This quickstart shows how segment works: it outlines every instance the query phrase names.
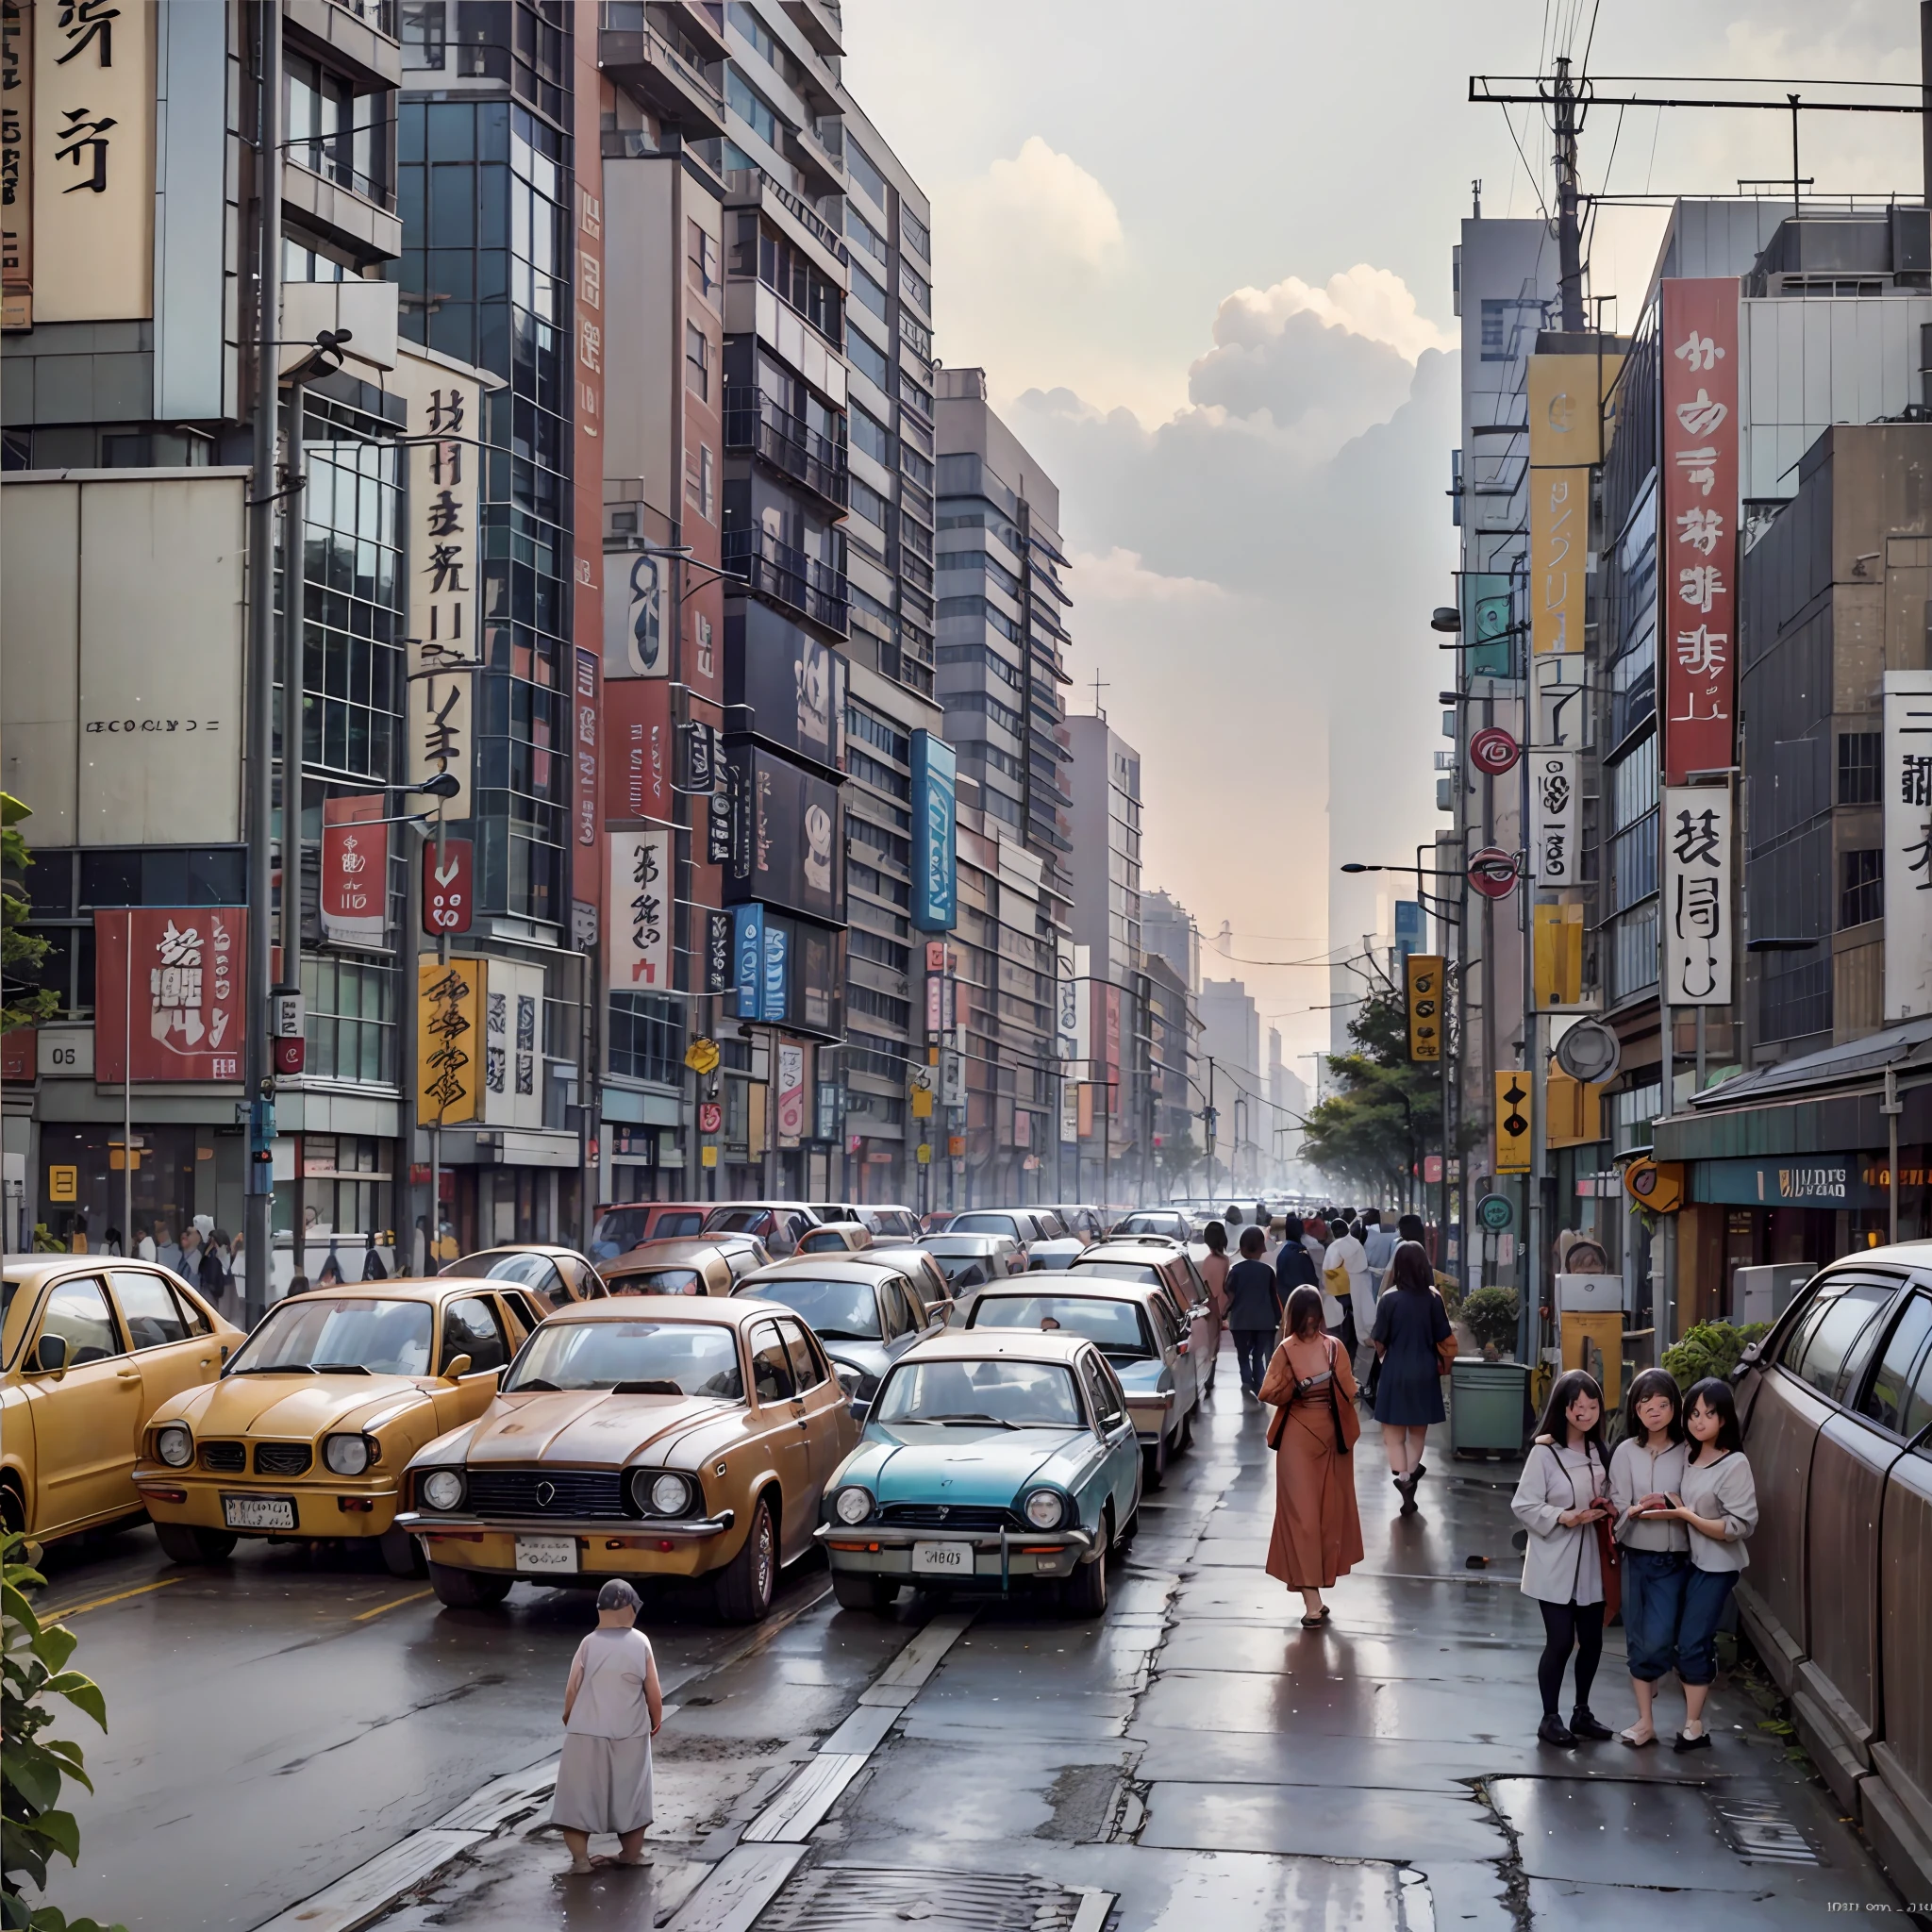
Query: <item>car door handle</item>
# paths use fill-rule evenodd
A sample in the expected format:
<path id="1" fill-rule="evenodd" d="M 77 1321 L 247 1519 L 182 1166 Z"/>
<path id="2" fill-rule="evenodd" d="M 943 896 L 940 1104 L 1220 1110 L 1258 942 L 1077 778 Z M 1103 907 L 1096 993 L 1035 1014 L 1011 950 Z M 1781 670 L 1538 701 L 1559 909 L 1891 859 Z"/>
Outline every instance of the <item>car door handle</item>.
<path id="1" fill-rule="evenodd" d="M 808 1429 L 810 1424 L 808 1417 L 800 1417 L 796 1419 L 796 1425 L 802 1429 Z"/>
<path id="2" fill-rule="evenodd" d="M 123 1381 L 133 1381 L 138 1382 L 141 1378 L 141 1373 L 139 1369 L 133 1368 L 124 1368 L 116 1371 L 116 1379 Z"/>

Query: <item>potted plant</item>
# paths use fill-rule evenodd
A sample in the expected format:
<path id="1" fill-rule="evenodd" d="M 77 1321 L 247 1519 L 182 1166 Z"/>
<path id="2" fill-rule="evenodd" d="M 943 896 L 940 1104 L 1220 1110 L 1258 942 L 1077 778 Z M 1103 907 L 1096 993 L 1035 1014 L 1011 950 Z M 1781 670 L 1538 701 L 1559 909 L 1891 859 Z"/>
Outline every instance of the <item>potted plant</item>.
<path id="1" fill-rule="evenodd" d="M 1488 1359 L 1495 1359 L 1515 1342 L 1518 1328 L 1519 1302 L 1514 1291 L 1497 1287 L 1486 1287 L 1467 1295 L 1459 1309 L 1460 1318 Z"/>

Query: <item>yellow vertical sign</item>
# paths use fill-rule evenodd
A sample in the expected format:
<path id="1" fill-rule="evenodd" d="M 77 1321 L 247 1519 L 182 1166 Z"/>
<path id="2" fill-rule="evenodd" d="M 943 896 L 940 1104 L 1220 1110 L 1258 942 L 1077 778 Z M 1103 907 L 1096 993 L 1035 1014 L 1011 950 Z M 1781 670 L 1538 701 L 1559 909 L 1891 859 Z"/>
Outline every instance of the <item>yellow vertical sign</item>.
<path id="1" fill-rule="evenodd" d="M 424 1124 L 449 1125 L 475 1122 L 481 1115 L 483 1060 L 482 1003 L 484 961 L 474 958 L 453 959 L 444 964 L 426 955 L 419 959 L 417 1030 L 417 1090 L 419 1116 Z"/>
<path id="2" fill-rule="evenodd" d="M 1531 1098 L 1531 1077 L 1525 1070 L 1507 1069 L 1494 1073 L 1495 1112 L 1495 1172 L 1498 1175 L 1528 1174 L 1531 1169 L 1531 1141 L 1529 1110 Z"/>
<path id="3" fill-rule="evenodd" d="M 1539 355 L 1529 358 L 1528 383 L 1531 653 L 1580 653 L 1584 647 L 1585 583 L 1590 538 L 1590 467 L 1604 460 L 1606 408 L 1623 367 L 1621 356 Z"/>
<path id="4" fill-rule="evenodd" d="M 1541 905 L 1534 908 L 1533 955 L 1535 1000 L 1539 1008 L 1577 1005 L 1581 997 L 1583 938 L 1583 909 L 1580 906 Z"/>
<path id="5" fill-rule="evenodd" d="M 1437 1062 L 1441 1058 L 1441 1032 L 1443 959 L 1441 956 L 1410 954 L 1406 960 L 1409 1059 L 1420 1062 Z"/>

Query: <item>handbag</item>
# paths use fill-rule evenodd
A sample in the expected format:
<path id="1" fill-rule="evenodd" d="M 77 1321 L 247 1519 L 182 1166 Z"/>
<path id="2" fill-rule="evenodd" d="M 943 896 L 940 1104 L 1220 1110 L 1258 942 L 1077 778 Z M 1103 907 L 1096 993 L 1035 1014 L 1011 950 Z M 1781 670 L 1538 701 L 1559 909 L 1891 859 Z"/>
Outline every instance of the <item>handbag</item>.
<path id="1" fill-rule="evenodd" d="M 1607 1625 L 1618 1617 L 1621 1611 L 1621 1547 L 1615 1539 L 1612 1521 L 1600 1515 L 1592 1524 L 1596 1541 L 1603 1592 L 1604 1621 Z"/>
<path id="2" fill-rule="evenodd" d="M 1459 1343 L 1455 1334 L 1452 1323 L 1449 1334 L 1435 1344 L 1435 1352 L 1439 1365 L 1439 1375 L 1450 1373 L 1459 1353 Z M 1442 1303 L 1440 1291 L 1432 1289 L 1431 1292 L 1439 1306 L 1442 1306 L 1446 1321 L 1447 1317 L 1446 1305 Z"/>
<path id="3" fill-rule="evenodd" d="M 1334 1370 L 1338 1348 L 1330 1337 L 1328 1345 L 1330 1367 L 1329 1392 L 1331 1413 L 1334 1424 L 1336 1454 L 1342 1457 L 1348 1456 L 1360 1434 L 1361 1424 L 1352 1406 L 1342 1402 Z M 1296 1390 L 1277 1410 L 1267 1430 L 1267 1443 L 1270 1450 L 1277 1452 L 1292 1400 L 1302 1385 L 1298 1384 Z"/>

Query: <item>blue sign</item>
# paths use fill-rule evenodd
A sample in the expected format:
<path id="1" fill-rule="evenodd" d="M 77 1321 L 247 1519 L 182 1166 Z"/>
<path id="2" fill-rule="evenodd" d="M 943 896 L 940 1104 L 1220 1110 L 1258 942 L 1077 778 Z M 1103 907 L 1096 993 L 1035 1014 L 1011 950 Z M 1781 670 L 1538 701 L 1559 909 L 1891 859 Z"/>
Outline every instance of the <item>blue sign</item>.
<path id="1" fill-rule="evenodd" d="M 760 1020 L 765 945 L 764 908 L 759 904 L 751 903 L 733 907 L 733 986 L 736 995 L 738 1016 L 741 1020 Z"/>
<path id="2" fill-rule="evenodd" d="M 1397 900 L 1394 907 L 1394 948 L 1398 967 L 1412 954 L 1421 953 L 1424 946 L 1426 922 L 1423 906 L 1417 902 Z"/>
<path id="3" fill-rule="evenodd" d="M 763 990 L 758 1017 L 763 1022 L 784 1022 L 787 1018 L 787 968 L 790 935 L 786 928 L 775 924 L 766 924 L 763 932 Z"/>
<path id="4" fill-rule="evenodd" d="M 911 734 L 912 811 L 914 848 L 911 925 L 924 932 L 948 932 L 958 924 L 956 756 L 954 748 L 928 730 L 916 730 Z"/>

